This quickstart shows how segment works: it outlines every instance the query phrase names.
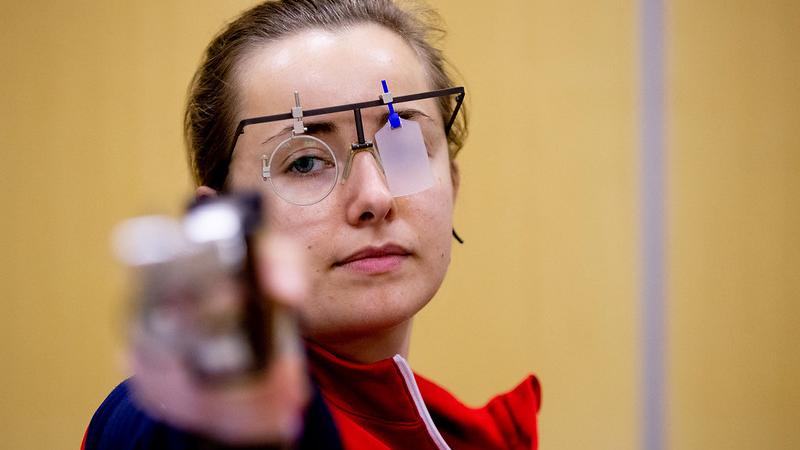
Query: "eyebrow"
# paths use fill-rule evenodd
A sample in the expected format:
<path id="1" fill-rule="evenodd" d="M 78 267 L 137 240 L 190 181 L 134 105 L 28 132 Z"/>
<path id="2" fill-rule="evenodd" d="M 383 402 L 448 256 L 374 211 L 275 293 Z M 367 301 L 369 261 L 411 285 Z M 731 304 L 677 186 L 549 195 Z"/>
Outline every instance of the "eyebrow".
<path id="1" fill-rule="evenodd" d="M 336 133 L 339 128 L 333 121 L 322 121 L 320 122 L 303 123 L 306 129 L 306 133 L 311 135 L 329 133 Z M 415 108 L 408 108 L 400 109 L 399 107 L 395 109 L 399 116 L 404 119 L 409 120 L 421 117 L 427 118 L 429 120 L 434 121 L 429 115 Z M 288 125 L 277 133 L 262 142 L 262 144 L 266 144 L 287 133 L 293 130 L 293 125 Z M 388 122 L 389 112 L 385 110 L 378 118 L 377 123 L 382 124 Z"/>
<path id="2" fill-rule="evenodd" d="M 317 122 L 304 124 L 307 134 L 335 133 L 339 127 L 334 122 L 328 121 L 323 121 L 321 122 Z M 293 125 L 288 125 L 277 133 L 261 143 L 265 144 L 293 130 Z"/>

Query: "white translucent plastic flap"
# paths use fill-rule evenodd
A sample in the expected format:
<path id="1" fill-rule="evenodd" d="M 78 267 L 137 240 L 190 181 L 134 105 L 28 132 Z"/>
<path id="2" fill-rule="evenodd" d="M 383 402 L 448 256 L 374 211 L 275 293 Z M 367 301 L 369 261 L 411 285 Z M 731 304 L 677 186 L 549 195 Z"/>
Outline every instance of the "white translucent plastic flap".
<path id="1" fill-rule="evenodd" d="M 424 140 L 419 124 L 413 121 L 401 119 L 401 127 L 392 129 L 389 122 L 375 134 L 375 141 L 386 176 L 388 186 L 393 196 L 402 196 L 414 194 L 430 188 L 433 184 L 434 180 Z"/>

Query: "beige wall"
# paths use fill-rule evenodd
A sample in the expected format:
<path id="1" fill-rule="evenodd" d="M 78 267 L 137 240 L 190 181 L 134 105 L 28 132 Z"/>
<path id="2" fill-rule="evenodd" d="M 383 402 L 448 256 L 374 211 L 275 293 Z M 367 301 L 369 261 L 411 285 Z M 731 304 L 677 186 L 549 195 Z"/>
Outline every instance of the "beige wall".
<path id="1" fill-rule="evenodd" d="M 457 207 L 456 226 L 467 242 L 455 251 L 451 272 L 440 294 L 420 318 L 412 348 L 412 362 L 473 404 L 480 404 L 491 394 L 511 387 L 532 370 L 542 380 L 544 400 L 540 417 L 542 448 L 632 450 L 638 442 L 637 329 L 637 199 L 635 53 L 635 10 L 629 2 L 547 2 L 507 1 L 495 8 L 465 6 L 463 1 L 440 2 L 450 26 L 449 54 L 465 76 L 472 113 L 472 136 L 461 157 L 463 187 Z"/>
<path id="2" fill-rule="evenodd" d="M 637 11 L 635 2 L 502 0 L 491 4 L 437 0 L 449 26 L 448 53 L 464 75 L 472 114 L 472 136 L 461 157 L 463 182 L 455 222 L 468 244 L 455 250 L 451 272 L 440 294 L 417 321 L 411 359 L 417 369 L 451 388 L 469 404 L 481 404 L 491 393 L 510 388 L 531 370 L 543 381 L 544 403 L 540 418 L 543 449 L 638 449 L 640 440 L 639 224 Z M 120 362 L 124 299 L 119 272 L 107 251 L 109 227 L 124 217 L 145 212 L 175 212 L 191 190 L 182 153 L 180 117 L 185 88 L 205 43 L 223 22 L 253 1 L 46 2 L 33 0 L 0 4 L 0 44 L 0 189 L 4 192 L 0 225 L 0 278 L 5 299 L 0 325 L 0 429 L 5 447 L 17 449 L 75 448 L 94 407 L 125 374 Z M 668 9 L 669 271 L 668 438 L 672 449 L 798 448 L 800 401 L 794 381 L 800 378 L 800 356 L 796 348 L 800 291 L 800 180 L 800 59 L 800 9 L 795 2 L 677 2 Z"/>
<path id="3" fill-rule="evenodd" d="M 198 14 L 192 13 L 196 1 L 173 2 L 151 1 L 138 2 L 106 1 L 55 2 L 35 1 L 5 1 L 0 8 L 2 45 L 0 72 L 0 155 L 2 203 L 2 286 L 4 310 L 0 322 L 0 362 L 0 431 L 5 449 L 46 449 L 77 448 L 90 415 L 108 391 L 124 376 L 119 360 L 122 340 L 123 296 L 120 275 L 109 253 L 108 236 L 111 226 L 126 216 L 148 212 L 176 211 L 191 190 L 182 152 L 181 107 L 186 86 L 205 43 L 224 21 L 247 3 L 206 1 Z"/>
<path id="4" fill-rule="evenodd" d="M 670 172 L 669 188 L 670 230 L 670 380 L 669 413 L 671 449 L 800 449 L 800 391 L 796 385 L 800 377 L 800 55 L 800 3 L 793 1 L 675 1 L 670 20 L 674 37 L 670 42 Z"/>

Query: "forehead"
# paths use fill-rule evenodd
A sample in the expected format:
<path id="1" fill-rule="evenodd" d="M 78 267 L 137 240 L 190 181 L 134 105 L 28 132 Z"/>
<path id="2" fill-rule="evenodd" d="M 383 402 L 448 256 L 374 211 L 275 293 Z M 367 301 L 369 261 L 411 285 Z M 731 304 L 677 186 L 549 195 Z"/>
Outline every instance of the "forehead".
<path id="1" fill-rule="evenodd" d="M 396 33 L 377 25 L 359 25 L 339 31 L 309 30 L 260 46 L 250 51 L 239 63 L 235 82 L 238 86 L 238 119 L 288 111 L 294 104 L 293 91 L 299 92 L 303 108 L 308 109 L 376 99 L 381 91 L 380 80 L 386 79 L 393 94 L 400 95 L 431 90 L 424 66 L 414 50 Z"/>

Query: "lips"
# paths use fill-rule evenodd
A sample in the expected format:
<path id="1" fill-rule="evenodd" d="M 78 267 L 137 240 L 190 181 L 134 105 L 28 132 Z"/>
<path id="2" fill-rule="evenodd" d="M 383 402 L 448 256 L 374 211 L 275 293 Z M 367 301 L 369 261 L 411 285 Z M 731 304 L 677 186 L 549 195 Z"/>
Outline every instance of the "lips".
<path id="1" fill-rule="evenodd" d="M 360 250 L 333 265 L 336 267 L 341 267 L 363 273 L 374 274 L 389 272 L 399 267 L 411 253 L 401 246 L 393 244 L 389 244 L 379 247 L 367 247 Z"/>

